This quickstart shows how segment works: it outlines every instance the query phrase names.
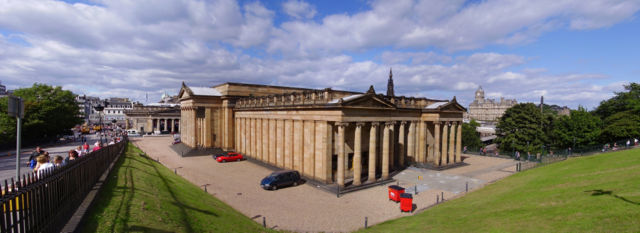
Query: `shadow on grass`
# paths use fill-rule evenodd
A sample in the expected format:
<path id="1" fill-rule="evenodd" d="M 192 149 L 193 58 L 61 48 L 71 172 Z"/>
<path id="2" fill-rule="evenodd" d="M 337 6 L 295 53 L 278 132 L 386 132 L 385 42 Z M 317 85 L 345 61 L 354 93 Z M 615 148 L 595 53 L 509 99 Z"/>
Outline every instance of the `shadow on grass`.
<path id="1" fill-rule="evenodd" d="M 195 231 L 192 227 L 187 215 L 186 209 L 193 210 L 217 217 L 217 214 L 209 211 L 199 209 L 185 204 L 180 201 L 177 197 L 173 189 L 165 177 L 161 173 L 155 165 L 148 163 L 148 162 L 153 161 L 148 156 L 143 156 L 146 160 L 147 164 L 152 166 L 157 175 L 162 181 L 170 195 L 173 200 L 173 204 L 179 208 L 180 214 L 181 225 L 185 227 L 185 231 L 190 233 Z"/>
<path id="2" fill-rule="evenodd" d="M 152 228 L 144 226 L 132 226 L 127 230 L 130 232 L 136 232 L 161 233 L 170 233 L 173 231 L 167 231 L 159 229 Z"/>
<path id="3" fill-rule="evenodd" d="M 595 189 L 597 190 L 588 190 L 583 192 L 590 192 L 591 194 L 591 196 L 595 196 L 608 195 L 614 197 L 618 199 L 626 202 L 630 204 L 639 205 L 640 205 L 640 202 L 636 202 L 617 195 L 613 194 L 613 192 L 609 190 Z"/>

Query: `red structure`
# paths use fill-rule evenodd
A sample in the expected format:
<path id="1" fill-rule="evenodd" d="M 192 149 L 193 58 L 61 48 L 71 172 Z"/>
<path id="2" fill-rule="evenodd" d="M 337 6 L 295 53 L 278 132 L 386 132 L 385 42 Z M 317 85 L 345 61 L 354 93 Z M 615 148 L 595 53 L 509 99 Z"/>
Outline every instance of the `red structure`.
<path id="1" fill-rule="evenodd" d="M 405 191 L 405 189 L 399 186 L 395 185 L 392 185 L 388 187 L 389 196 L 389 200 L 392 200 L 396 202 L 400 202 L 400 195 L 404 193 Z"/>
<path id="2" fill-rule="evenodd" d="M 412 212 L 413 208 L 412 199 L 413 199 L 411 194 L 407 193 L 404 193 L 400 194 L 400 208 L 402 212 Z"/>

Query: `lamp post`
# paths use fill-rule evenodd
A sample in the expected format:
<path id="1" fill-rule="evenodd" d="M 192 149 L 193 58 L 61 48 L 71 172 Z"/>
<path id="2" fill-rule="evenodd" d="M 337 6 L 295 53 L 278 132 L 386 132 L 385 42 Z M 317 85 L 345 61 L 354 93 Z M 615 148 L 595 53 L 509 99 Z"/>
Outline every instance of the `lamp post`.
<path id="1" fill-rule="evenodd" d="M 104 102 L 105 106 L 101 105 L 103 104 L 99 104 L 93 108 L 99 112 L 99 116 L 100 132 L 100 143 L 102 147 L 103 139 L 103 128 L 104 128 L 102 120 L 102 113 L 107 103 L 106 101 Z"/>

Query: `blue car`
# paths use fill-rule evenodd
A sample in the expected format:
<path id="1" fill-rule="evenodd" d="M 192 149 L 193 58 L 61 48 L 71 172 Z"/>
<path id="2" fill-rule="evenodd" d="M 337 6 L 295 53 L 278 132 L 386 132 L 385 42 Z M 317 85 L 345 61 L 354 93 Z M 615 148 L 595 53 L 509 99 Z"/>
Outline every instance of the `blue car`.
<path id="1" fill-rule="evenodd" d="M 281 171 L 277 171 L 272 173 L 268 176 L 263 179 L 260 184 L 263 189 L 268 190 L 275 190 L 282 187 L 292 186 L 296 186 L 302 183 L 301 176 L 297 171 L 293 170 L 285 170 Z"/>

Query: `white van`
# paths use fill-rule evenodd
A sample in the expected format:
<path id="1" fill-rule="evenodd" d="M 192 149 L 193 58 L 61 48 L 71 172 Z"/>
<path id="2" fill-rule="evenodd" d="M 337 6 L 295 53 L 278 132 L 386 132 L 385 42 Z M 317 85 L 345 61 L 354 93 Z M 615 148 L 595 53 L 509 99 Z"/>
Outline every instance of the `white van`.
<path id="1" fill-rule="evenodd" d="M 128 136 L 131 137 L 137 137 L 141 136 L 137 130 L 135 129 L 128 129 L 130 130 L 126 130 Z"/>

